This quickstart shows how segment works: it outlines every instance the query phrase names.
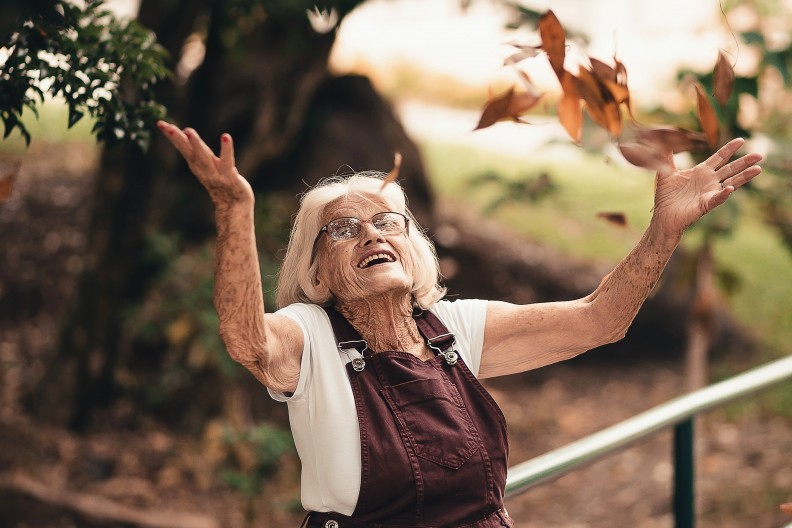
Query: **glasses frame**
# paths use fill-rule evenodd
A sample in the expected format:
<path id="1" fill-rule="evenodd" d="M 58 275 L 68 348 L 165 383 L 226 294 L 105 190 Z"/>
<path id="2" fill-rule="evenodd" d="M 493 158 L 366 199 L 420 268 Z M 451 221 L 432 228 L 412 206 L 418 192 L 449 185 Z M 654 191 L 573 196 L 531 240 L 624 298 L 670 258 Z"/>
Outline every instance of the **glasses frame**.
<path id="1" fill-rule="evenodd" d="M 319 240 L 323 234 L 327 234 L 330 239 L 337 242 L 340 241 L 357 239 L 360 235 L 360 232 L 355 236 L 348 239 L 336 239 L 331 236 L 329 232 L 328 226 L 337 220 L 346 219 L 354 220 L 360 224 L 361 231 L 364 224 L 369 223 L 371 224 L 373 219 L 384 214 L 393 214 L 401 216 L 404 220 L 405 223 L 403 232 L 393 234 L 405 233 L 405 234 L 409 235 L 409 230 L 410 220 L 407 215 L 393 211 L 383 211 L 378 213 L 377 213 L 367 220 L 362 220 L 356 217 L 341 217 L 333 219 L 323 226 L 320 229 L 313 243 L 311 262 L 315 259 Z M 377 231 L 381 233 L 381 231 L 374 226 Z"/>

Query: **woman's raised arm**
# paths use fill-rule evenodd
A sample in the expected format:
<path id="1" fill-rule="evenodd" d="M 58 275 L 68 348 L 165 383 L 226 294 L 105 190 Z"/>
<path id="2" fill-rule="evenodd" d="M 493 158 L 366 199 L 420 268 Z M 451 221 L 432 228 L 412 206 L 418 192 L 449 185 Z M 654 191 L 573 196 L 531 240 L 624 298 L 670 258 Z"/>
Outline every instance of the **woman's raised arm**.
<path id="1" fill-rule="evenodd" d="M 281 392 L 293 392 L 298 382 L 303 344 L 302 333 L 296 323 L 285 317 L 265 313 L 262 285 L 254 229 L 254 195 L 249 184 L 236 170 L 232 138 L 227 133 L 221 136 L 220 157 L 216 156 L 195 131 L 189 128 L 183 129 L 160 121 L 158 127 L 186 160 L 191 170 L 206 189 L 214 205 L 217 231 L 214 302 L 220 320 L 220 333 L 230 356 L 250 370 L 259 381 L 273 390 Z"/>
<path id="2" fill-rule="evenodd" d="M 520 306 L 502 302 L 488 302 L 483 353 L 479 376 L 489 377 L 525 371 L 570 358 L 595 347 L 622 339 L 639 309 L 656 284 L 664 268 L 686 229 L 702 216 L 725 201 L 738 188 L 760 174 L 761 154 L 751 153 L 730 162 L 731 158 L 744 143 L 743 139 L 735 139 L 726 144 L 707 160 L 690 169 L 677 170 L 673 162 L 673 156 L 669 153 L 667 170 L 658 171 L 654 211 L 649 227 L 637 245 L 589 296 L 578 300 Z"/>

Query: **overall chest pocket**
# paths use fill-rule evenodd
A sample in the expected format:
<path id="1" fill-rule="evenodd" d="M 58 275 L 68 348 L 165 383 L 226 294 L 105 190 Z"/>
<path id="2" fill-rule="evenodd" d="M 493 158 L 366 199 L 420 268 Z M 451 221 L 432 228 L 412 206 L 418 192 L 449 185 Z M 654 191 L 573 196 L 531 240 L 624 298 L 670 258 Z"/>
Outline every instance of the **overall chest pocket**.
<path id="1" fill-rule="evenodd" d="M 469 415 L 457 388 L 450 382 L 440 379 L 419 379 L 383 388 L 382 393 L 396 419 L 401 432 L 410 442 L 417 456 L 452 469 L 459 469 L 480 447 L 477 431 Z"/>

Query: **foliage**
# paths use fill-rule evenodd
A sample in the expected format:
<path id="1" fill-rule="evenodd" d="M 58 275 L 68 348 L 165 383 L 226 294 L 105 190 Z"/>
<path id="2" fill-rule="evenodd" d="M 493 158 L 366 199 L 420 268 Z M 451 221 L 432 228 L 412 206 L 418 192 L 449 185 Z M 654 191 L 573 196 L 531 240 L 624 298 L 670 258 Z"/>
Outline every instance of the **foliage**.
<path id="1" fill-rule="evenodd" d="M 246 518 L 250 522 L 254 520 L 255 515 L 253 505 L 254 498 L 260 494 L 265 484 L 276 472 L 282 457 L 296 451 L 290 431 L 264 422 L 247 428 L 242 429 L 227 425 L 224 430 L 224 441 L 232 456 L 227 459 L 225 466 L 220 469 L 219 475 L 229 486 L 242 492 L 247 498 Z"/>
<path id="2" fill-rule="evenodd" d="M 135 22 L 122 23 L 103 7 L 103 0 L 88 0 L 82 8 L 63 0 L 18 22 L 17 30 L 1 43 L 9 52 L 0 70 L 0 116 L 5 126 L 5 138 L 16 128 L 29 144 L 31 137 L 20 116 L 26 107 L 36 113 L 37 105 L 44 103 L 46 94 L 64 98 L 68 107 L 68 126 L 71 127 L 87 114 L 95 120 L 93 130 L 98 140 L 113 144 L 127 139 L 146 149 L 156 120 L 165 116 L 165 109 L 155 98 L 154 88 L 157 82 L 171 75 L 165 65 L 166 53 L 156 42 L 153 34 Z"/>
<path id="3" fill-rule="evenodd" d="M 153 274 L 153 283 L 142 304 L 129 308 L 124 315 L 124 341 L 132 344 L 137 356 L 163 356 L 158 368 L 151 371 L 151 376 L 138 379 L 136 386 L 127 388 L 141 392 L 146 402 L 154 408 L 177 399 L 175 395 L 186 390 L 201 373 L 212 372 L 225 382 L 237 384 L 239 377 L 248 375 L 240 365 L 230 358 L 219 336 L 218 319 L 213 303 L 214 282 L 213 278 L 214 246 L 210 241 L 197 246 L 187 245 L 179 235 L 154 232 L 147 235 L 146 251 L 136 257 Z M 295 206 L 293 199 L 272 194 L 257 196 L 255 213 L 257 238 L 259 248 L 266 307 L 270 309 L 274 307 L 275 272 L 280 263 L 271 257 L 284 247 L 289 235 L 290 210 Z M 133 364 L 146 368 L 141 359 L 134 359 Z"/>
<path id="4" fill-rule="evenodd" d="M 495 171 L 490 170 L 479 174 L 470 179 L 469 184 L 471 188 L 477 188 L 487 184 L 498 188 L 497 196 L 484 208 L 485 214 L 491 214 L 505 204 L 525 204 L 536 203 L 556 192 L 558 188 L 547 172 L 541 172 L 536 175 L 530 174 L 522 174 L 514 178 L 508 178 Z"/>
<path id="5" fill-rule="evenodd" d="M 147 252 L 139 257 L 142 261 L 150 263 L 148 267 L 159 269 L 152 288 L 141 305 L 129 310 L 125 315 L 125 337 L 143 350 L 152 350 L 164 345 L 173 353 L 157 371 L 160 377 L 155 384 L 148 383 L 146 388 L 154 394 L 167 394 L 181 388 L 173 385 L 179 378 L 171 375 L 170 369 L 181 369 L 185 365 L 192 370 L 199 370 L 207 367 L 218 370 L 224 378 L 235 379 L 242 370 L 227 354 L 219 336 L 217 315 L 213 307 L 212 248 L 210 243 L 194 248 L 185 248 L 176 235 L 156 234 L 148 235 Z"/>
<path id="6" fill-rule="evenodd" d="M 221 477 L 231 486 L 252 497 L 260 493 L 264 482 L 275 473 L 280 459 L 283 455 L 294 451 L 294 445 L 290 432 L 267 423 L 261 423 L 245 429 L 238 429 L 228 425 L 224 431 L 224 439 L 226 444 L 235 454 L 235 461 L 229 461 L 226 467 L 221 470 Z"/>

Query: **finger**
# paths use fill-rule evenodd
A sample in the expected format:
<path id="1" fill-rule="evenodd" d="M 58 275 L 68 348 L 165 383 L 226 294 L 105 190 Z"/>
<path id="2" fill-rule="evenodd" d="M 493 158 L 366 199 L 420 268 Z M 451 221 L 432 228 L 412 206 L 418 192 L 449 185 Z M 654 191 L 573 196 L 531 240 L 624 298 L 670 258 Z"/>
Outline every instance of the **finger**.
<path id="1" fill-rule="evenodd" d="M 729 186 L 718 191 L 711 196 L 708 201 L 706 205 L 706 211 L 708 212 L 712 210 L 725 202 L 728 198 L 735 190 L 735 187 Z"/>
<path id="2" fill-rule="evenodd" d="M 714 170 L 718 169 L 729 161 L 733 155 L 746 141 L 742 138 L 735 138 L 724 145 L 720 149 L 703 163 Z"/>
<path id="3" fill-rule="evenodd" d="M 719 182 L 736 175 L 750 167 L 755 165 L 763 159 L 762 155 L 758 153 L 751 153 L 740 158 L 732 162 L 717 170 L 716 172 Z"/>
<path id="4" fill-rule="evenodd" d="M 162 131 L 165 136 L 184 157 L 188 158 L 192 156 L 192 148 L 187 138 L 179 128 L 169 123 L 162 121 L 158 121 L 157 124 L 158 128 Z"/>
<path id="5" fill-rule="evenodd" d="M 194 155 L 193 160 L 195 162 L 204 165 L 208 168 L 215 169 L 218 159 L 213 152 L 200 137 L 194 129 L 190 128 L 185 128 L 184 133 L 188 140 L 193 150 Z"/>
<path id="6" fill-rule="evenodd" d="M 675 172 L 677 169 L 675 162 L 674 154 L 673 150 L 668 150 L 664 153 L 666 169 L 670 172 Z"/>
<path id="7" fill-rule="evenodd" d="M 236 166 L 234 149 L 232 137 L 227 132 L 221 136 L 220 161 L 222 172 L 228 172 L 234 170 Z"/>
<path id="8" fill-rule="evenodd" d="M 662 153 L 662 162 L 657 169 L 655 177 L 655 187 L 657 187 L 658 183 L 661 179 L 669 176 L 677 171 L 673 151 L 669 150 Z"/>
<path id="9" fill-rule="evenodd" d="M 757 165 L 752 165 L 733 177 L 723 180 L 722 183 L 724 188 L 729 187 L 736 189 L 743 186 L 757 176 L 762 173 L 762 168 Z"/>

